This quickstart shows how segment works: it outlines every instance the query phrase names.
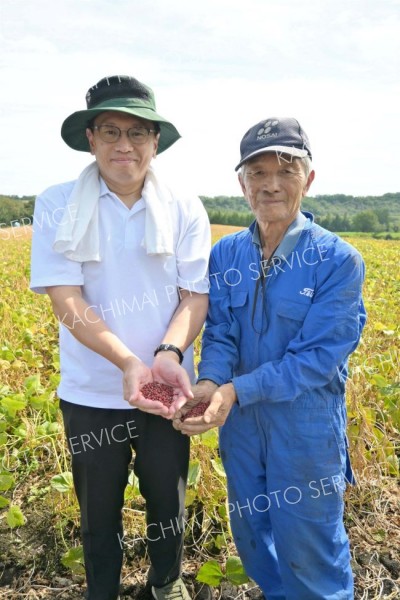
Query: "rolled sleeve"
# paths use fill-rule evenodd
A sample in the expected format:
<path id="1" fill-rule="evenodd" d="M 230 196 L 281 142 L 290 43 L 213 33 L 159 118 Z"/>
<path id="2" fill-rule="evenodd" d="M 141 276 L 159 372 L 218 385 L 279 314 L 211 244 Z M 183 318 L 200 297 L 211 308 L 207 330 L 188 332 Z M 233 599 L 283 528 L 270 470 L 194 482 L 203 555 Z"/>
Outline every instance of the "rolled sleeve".
<path id="1" fill-rule="evenodd" d="M 53 245 L 57 229 L 63 218 L 66 201 L 66 193 L 69 189 L 68 184 L 51 188 L 36 198 L 33 220 L 33 229 L 31 255 L 31 267 L 30 290 L 43 295 L 46 287 L 60 285 L 83 285 L 84 281 L 82 270 L 82 264 L 68 259 L 62 254 L 53 251 Z"/>

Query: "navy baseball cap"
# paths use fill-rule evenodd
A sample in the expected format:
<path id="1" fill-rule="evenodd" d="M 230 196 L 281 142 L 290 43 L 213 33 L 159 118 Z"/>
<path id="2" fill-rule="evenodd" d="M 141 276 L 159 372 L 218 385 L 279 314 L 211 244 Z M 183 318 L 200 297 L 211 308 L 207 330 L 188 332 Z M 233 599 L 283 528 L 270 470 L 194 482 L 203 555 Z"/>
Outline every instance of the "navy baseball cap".
<path id="1" fill-rule="evenodd" d="M 241 159 L 239 163 L 235 168 L 235 172 L 249 159 L 259 154 L 275 151 L 280 154 L 288 154 L 294 157 L 303 158 L 307 156 L 312 159 L 310 144 L 307 135 L 302 128 L 297 120 L 293 118 L 278 118 L 274 117 L 262 121 L 250 128 L 243 137 L 240 145 Z"/>

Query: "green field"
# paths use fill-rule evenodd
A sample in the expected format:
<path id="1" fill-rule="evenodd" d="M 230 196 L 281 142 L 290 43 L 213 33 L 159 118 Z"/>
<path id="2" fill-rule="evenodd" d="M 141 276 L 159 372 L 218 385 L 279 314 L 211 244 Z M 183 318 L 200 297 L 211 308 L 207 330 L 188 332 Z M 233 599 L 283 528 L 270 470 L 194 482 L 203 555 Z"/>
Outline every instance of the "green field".
<path id="1" fill-rule="evenodd" d="M 82 557 L 79 538 L 77 505 L 73 491 L 69 464 L 55 390 L 59 379 L 57 328 L 47 297 L 40 297 L 28 291 L 30 238 L 29 227 L 3 231 L 0 240 L 0 374 L 0 559 L 1 569 L 0 598 L 19 600 L 23 598 L 53 598 L 76 599 L 82 597 Z M 359 484 L 347 492 L 346 524 L 351 540 L 358 599 L 400 598 L 400 514 L 398 484 L 400 445 L 400 363 L 400 282 L 399 275 L 400 243 L 393 241 L 354 236 L 347 239 L 360 250 L 366 262 L 365 302 L 369 319 L 360 346 L 352 357 L 348 390 L 349 434 L 352 460 Z M 188 584 L 193 586 L 200 567 L 205 564 L 212 565 L 218 575 L 215 581 L 218 596 L 236 560 L 227 517 L 225 479 L 217 448 L 217 432 L 213 430 L 193 440 L 187 504 L 187 534 L 184 574 Z M 127 532 L 126 561 L 123 572 L 125 589 L 139 590 L 149 564 L 145 561 L 143 503 L 136 480 L 132 477 L 126 491 L 125 526 Z M 213 241 L 236 228 L 213 226 Z M 199 339 L 196 344 L 197 355 L 200 347 Z"/>
<path id="2" fill-rule="evenodd" d="M 400 240 L 400 232 L 381 232 L 372 234 L 363 232 L 338 232 L 338 235 L 345 238 L 350 238 L 355 239 L 361 238 L 368 239 L 372 237 L 372 239 L 376 239 L 393 240 L 397 241 Z"/>

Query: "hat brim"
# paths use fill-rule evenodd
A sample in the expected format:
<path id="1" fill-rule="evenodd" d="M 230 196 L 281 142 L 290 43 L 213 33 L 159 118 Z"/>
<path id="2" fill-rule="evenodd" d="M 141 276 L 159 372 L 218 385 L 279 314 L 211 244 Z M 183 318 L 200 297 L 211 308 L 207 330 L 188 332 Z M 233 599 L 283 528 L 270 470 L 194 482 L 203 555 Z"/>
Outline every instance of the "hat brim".
<path id="1" fill-rule="evenodd" d="M 157 154 L 159 154 L 171 146 L 181 137 L 175 126 L 153 110 L 143 107 L 104 106 L 75 112 L 65 119 L 61 128 L 61 135 L 66 144 L 75 150 L 87 152 L 90 152 L 90 148 L 86 133 L 86 128 L 91 120 L 101 113 L 111 111 L 118 112 L 134 116 L 158 123 L 160 130 L 160 136 L 157 150 Z"/>
<path id="2" fill-rule="evenodd" d="M 294 147 L 280 146 L 270 146 L 263 148 L 259 149 L 249 154 L 244 158 L 241 161 L 235 168 L 235 172 L 245 163 L 252 158 L 257 155 L 270 152 L 275 152 L 279 158 L 284 154 L 289 155 L 293 157 L 300 158 L 305 158 L 309 154 L 307 150 Z"/>

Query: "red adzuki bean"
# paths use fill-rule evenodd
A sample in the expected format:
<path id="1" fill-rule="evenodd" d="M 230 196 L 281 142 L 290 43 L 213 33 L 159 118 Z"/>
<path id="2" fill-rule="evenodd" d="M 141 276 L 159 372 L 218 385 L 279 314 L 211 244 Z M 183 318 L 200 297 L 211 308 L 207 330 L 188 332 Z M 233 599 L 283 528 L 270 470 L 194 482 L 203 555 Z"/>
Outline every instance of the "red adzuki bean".
<path id="1" fill-rule="evenodd" d="M 195 406 L 190 409 L 186 414 L 181 417 L 181 421 L 183 421 L 189 418 L 193 417 L 202 416 L 209 405 L 209 403 L 205 402 L 200 402 Z"/>
<path id="2" fill-rule="evenodd" d="M 150 399 L 154 401 L 158 401 L 167 406 L 171 406 L 173 399 L 173 389 L 170 385 L 154 382 L 153 383 L 145 384 L 141 389 L 142 394 L 146 399 Z"/>
<path id="3" fill-rule="evenodd" d="M 173 401 L 173 389 L 170 385 L 154 382 L 153 383 L 145 384 L 141 389 L 142 394 L 146 399 L 150 399 L 154 401 L 158 401 L 169 407 Z M 203 415 L 206 409 L 210 404 L 206 402 L 200 402 L 189 410 L 186 414 L 181 417 L 181 421 L 191 417 L 195 417 Z"/>

